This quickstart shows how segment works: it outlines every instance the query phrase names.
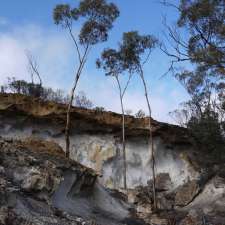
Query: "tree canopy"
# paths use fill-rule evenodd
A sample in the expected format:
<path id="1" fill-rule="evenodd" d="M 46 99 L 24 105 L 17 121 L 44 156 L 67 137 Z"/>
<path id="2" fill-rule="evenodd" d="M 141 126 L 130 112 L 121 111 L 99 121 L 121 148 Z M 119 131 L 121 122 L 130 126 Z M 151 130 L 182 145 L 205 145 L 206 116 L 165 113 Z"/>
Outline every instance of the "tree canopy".
<path id="1" fill-rule="evenodd" d="M 177 22 L 177 28 L 173 29 L 167 25 L 168 33 L 174 50 L 170 53 L 167 48 L 161 48 L 165 53 L 172 58 L 172 63 L 170 69 L 177 63 L 188 61 L 193 65 L 192 70 L 182 69 L 183 70 L 176 69 L 175 76 L 186 89 L 191 99 L 183 104 L 183 109 L 174 111 L 179 118 L 185 118 L 185 124 L 191 131 L 202 146 L 204 145 L 205 150 L 213 151 L 216 150 L 221 151 L 225 142 L 224 134 L 225 114 L 225 28 L 225 4 L 224 0 L 181 0 L 179 6 L 175 6 L 179 13 L 179 18 Z M 183 28 L 187 38 L 182 38 L 182 35 L 177 31 Z"/>
<path id="2" fill-rule="evenodd" d="M 108 3 L 104 0 L 82 0 L 77 8 L 71 8 L 71 6 L 67 4 L 61 4 L 56 6 L 53 14 L 54 20 L 57 25 L 61 25 L 62 27 L 71 29 L 73 22 L 83 18 L 82 25 L 79 35 L 79 40 L 80 44 L 85 45 L 94 45 L 100 42 L 106 41 L 108 37 L 108 31 L 112 28 L 112 24 L 119 15 L 119 11 L 117 7 L 112 3 Z"/>
<path id="3" fill-rule="evenodd" d="M 225 22 L 225 4 L 224 0 L 182 0 L 180 4 L 180 16 L 178 22 L 178 27 L 186 27 L 190 31 L 191 35 L 188 41 L 187 49 L 188 51 L 188 55 L 192 62 L 197 63 L 201 70 L 209 70 L 215 75 L 221 76 L 225 76 Z"/>
<path id="4" fill-rule="evenodd" d="M 147 61 L 152 50 L 156 46 L 157 42 L 157 40 L 154 36 L 150 35 L 141 35 L 136 31 L 132 31 L 128 32 L 125 32 L 123 35 L 122 41 L 120 45 L 120 49 L 121 55 L 124 61 L 124 67 L 130 70 L 137 71 L 140 69 L 140 64 L 143 63 L 147 62 Z M 142 59 L 143 55 L 146 55 L 146 59 Z M 147 51 L 147 55 L 146 54 Z"/>

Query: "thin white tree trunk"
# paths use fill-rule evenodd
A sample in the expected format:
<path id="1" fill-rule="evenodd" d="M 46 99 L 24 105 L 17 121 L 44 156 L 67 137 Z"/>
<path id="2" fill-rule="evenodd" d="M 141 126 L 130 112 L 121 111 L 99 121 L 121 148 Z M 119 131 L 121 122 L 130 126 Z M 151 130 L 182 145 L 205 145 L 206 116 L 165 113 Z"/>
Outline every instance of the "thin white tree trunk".
<path id="1" fill-rule="evenodd" d="M 119 90 L 120 100 L 122 115 L 122 142 L 123 158 L 123 177 L 124 185 L 124 189 L 127 190 L 127 175 L 126 177 L 127 172 L 126 155 L 126 150 L 125 133 L 125 118 L 124 111 L 123 100 L 123 96 L 124 92 L 123 94 L 120 83 L 118 76 L 115 76 L 116 78 Z"/>
<path id="2" fill-rule="evenodd" d="M 154 209 L 157 209 L 156 189 L 155 174 L 155 161 L 154 146 L 152 132 L 151 113 L 151 109 L 150 102 L 149 100 L 147 87 L 143 71 L 142 67 L 140 65 L 140 76 L 143 83 L 145 94 L 145 96 L 148 108 L 149 114 L 149 142 L 151 158 L 152 164 L 151 162 L 152 176 L 153 182 L 152 186 L 153 196 L 153 203 Z"/>
<path id="3" fill-rule="evenodd" d="M 74 97 L 75 90 L 79 79 L 78 73 L 76 76 L 76 79 L 73 87 L 71 91 L 70 101 L 69 102 L 67 110 L 66 122 L 65 133 L 66 149 L 66 153 L 65 153 L 67 158 L 69 158 L 70 152 L 70 122 L 71 124 L 70 119 L 70 113 Z"/>
<path id="4" fill-rule="evenodd" d="M 65 154 L 68 159 L 70 155 L 70 123 L 71 125 L 70 113 L 74 98 L 74 94 L 83 68 L 86 61 L 86 59 L 88 52 L 88 45 L 85 50 L 84 54 L 80 62 L 80 64 L 76 73 L 74 85 L 72 88 L 71 93 L 70 100 L 68 105 L 66 119 L 65 134 L 66 150 Z"/>

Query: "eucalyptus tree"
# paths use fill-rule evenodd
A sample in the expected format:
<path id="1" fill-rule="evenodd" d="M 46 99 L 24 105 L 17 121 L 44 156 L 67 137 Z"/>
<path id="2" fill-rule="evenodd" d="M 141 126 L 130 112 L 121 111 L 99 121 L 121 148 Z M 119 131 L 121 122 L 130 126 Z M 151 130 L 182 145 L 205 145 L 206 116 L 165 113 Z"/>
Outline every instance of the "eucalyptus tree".
<path id="1" fill-rule="evenodd" d="M 155 210 L 157 207 L 156 195 L 155 178 L 155 159 L 153 139 L 152 130 L 152 112 L 148 92 L 147 84 L 144 72 L 144 65 L 148 62 L 152 51 L 156 46 L 158 42 L 154 36 L 150 35 L 141 35 L 136 31 L 130 31 L 132 32 L 127 32 L 123 34 L 123 39 L 120 48 L 121 56 L 124 61 L 124 67 L 133 73 L 137 73 L 141 79 L 144 89 L 146 101 L 148 109 L 149 117 L 149 143 L 151 158 L 151 163 L 153 183 L 152 189 L 153 193 L 153 200 Z"/>
<path id="2" fill-rule="evenodd" d="M 171 1 L 163 0 L 162 4 L 175 8 L 179 16 L 176 24 L 172 26 L 165 24 L 167 32 L 165 43 L 161 45 L 162 51 L 171 59 L 171 63 L 168 72 L 172 72 L 179 81 L 184 87 L 190 96 L 190 100 L 182 104 L 182 108 L 172 113 L 179 118 L 183 125 L 187 127 L 195 137 L 199 145 L 199 149 L 208 150 L 209 153 L 216 151 L 221 152 L 224 148 L 225 139 L 224 135 L 225 129 L 225 31 L 225 0 L 180 0 L 177 5 L 171 3 Z M 187 63 L 190 63 L 189 69 L 185 69 Z"/>
<path id="3" fill-rule="evenodd" d="M 27 67 L 31 77 L 31 83 L 29 89 L 29 94 L 34 97 L 42 97 L 44 88 L 43 87 L 42 77 L 39 71 L 39 67 L 37 62 L 35 58 L 30 51 L 26 50 L 25 52 L 27 59 L 28 63 L 28 67 Z M 39 82 L 40 83 L 36 84 L 34 82 L 34 77 L 36 76 L 38 78 Z"/>
<path id="4" fill-rule="evenodd" d="M 53 14 L 54 21 L 56 25 L 61 25 L 61 27 L 67 30 L 74 44 L 78 59 L 78 66 L 75 70 L 75 75 L 73 87 L 72 87 L 70 100 L 68 105 L 66 123 L 65 131 L 66 147 L 66 156 L 69 157 L 70 147 L 70 113 L 73 101 L 76 88 L 84 67 L 87 61 L 88 56 L 90 51 L 93 46 L 99 43 L 107 41 L 108 37 L 108 32 L 112 27 L 115 20 L 119 15 L 119 11 L 117 7 L 112 3 L 108 3 L 104 0 L 83 0 L 79 2 L 78 7 L 73 8 L 67 4 L 60 4 L 55 7 Z M 80 28 L 79 32 L 73 32 L 74 22 L 76 22 L 76 25 L 81 27 Z"/>
<path id="5" fill-rule="evenodd" d="M 41 75 L 40 75 L 37 62 L 34 57 L 31 53 L 30 51 L 26 51 L 26 53 L 25 51 L 28 63 L 28 70 L 31 76 L 31 82 L 34 83 L 34 75 L 36 75 L 38 77 L 39 81 L 39 86 L 42 87 L 42 82 Z"/>
<path id="6" fill-rule="evenodd" d="M 167 47 L 164 43 L 160 48 L 172 59 L 170 69 L 174 69 L 176 63 L 180 63 L 186 61 L 190 62 L 195 65 L 197 70 L 207 72 L 210 72 L 211 78 L 224 78 L 225 74 L 225 44 L 224 46 L 225 36 L 224 28 L 225 26 L 225 4 L 224 0 L 180 0 L 178 5 L 172 4 L 171 1 L 163 0 L 162 3 L 167 6 L 175 8 L 179 15 L 177 22 L 175 27 L 164 24 L 167 31 L 166 39 L 170 42 Z M 205 75 L 208 76 L 208 73 Z"/>
<path id="7" fill-rule="evenodd" d="M 112 49 L 106 49 L 102 52 L 100 60 L 99 58 L 96 62 L 98 68 L 103 68 L 106 76 L 110 76 L 114 78 L 116 81 L 118 88 L 119 93 L 121 110 L 122 114 L 122 140 L 123 160 L 123 174 L 124 180 L 123 178 L 124 184 L 124 189 L 127 190 L 127 174 L 126 155 L 126 151 L 125 130 L 125 116 L 124 101 L 124 96 L 125 94 L 131 79 L 132 73 L 129 73 L 129 76 L 126 82 L 124 87 L 122 87 L 122 83 L 120 78 L 119 76 L 123 73 L 125 72 L 124 62 L 119 51 Z"/>

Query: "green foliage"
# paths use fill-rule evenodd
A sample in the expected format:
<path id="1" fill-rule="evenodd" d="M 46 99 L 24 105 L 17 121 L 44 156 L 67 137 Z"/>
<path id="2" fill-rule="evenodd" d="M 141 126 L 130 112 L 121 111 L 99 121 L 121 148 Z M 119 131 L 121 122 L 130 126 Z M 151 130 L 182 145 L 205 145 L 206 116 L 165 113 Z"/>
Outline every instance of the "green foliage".
<path id="1" fill-rule="evenodd" d="M 173 115 L 179 120 L 181 124 L 189 129 L 196 139 L 199 144 L 199 149 L 204 150 L 208 153 L 216 154 L 218 156 L 224 153 L 225 149 L 225 106 L 225 32 L 225 7 L 224 0 L 181 0 L 178 8 L 180 13 L 179 19 L 177 23 L 180 28 L 185 28 L 188 35 L 187 43 L 183 40 L 179 39 L 179 35 L 174 32 L 173 40 L 178 47 L 175 50 L 176 53 L 174 62 L 178 62 L 188 60 L 195 66 L 193 71 L 183 70 L 175 75 L 188 92 L 191 98 L 188 102 L 183 103 L 183 108 L 174 112 Z"/>
<path id="2" fill-rule="evenodd" d="M 143 110 L 139 110 L 135 115 L 136 118 L 144 118 L 146 115 L 144 111 Z"/>
<path id="3" fill-rule="evenodd" d="M 98 114 L 99 113 L 100 114 L 104 112 L 105 111 L 106 111 L 104 107 L 98 107 L 98 106 L 94 108 L 96 114 L 97 113 Z"/>
<path id="4" fill-rule="evenodd" d="M 74 101 L 74 105 L 78 107 L 90 109 L 93 107 L 93 102 L 92 104 L 91 100 L 88 99 L 85 93 L 86 92 L 81 91 L 78 93 L 79 94 L 75 96 Z"/>
<path id="5" fill-rule="evenodd" d="M 122 44 L 121 42 L 120 47 L 121 56 L 124 60 L 124 67 L 130 70 L 131 71 L 138 71 L 140 68 L 141 60 L 143 55 L 148 51 L 148 55 L 144 61 L 148 59 L 149 54 L 151 53 L 152 49 L 156 47 L 158 41 L 157 40 L 154 36 L 150 35 L 141 35 L 136 31 L 130 31 L 132 32 L 127 32 L 123 34 Z"/>
<path id="6" fill-rule="evenodd" d="M 224 154 L 225 138 L 223 134 L 224 131 L 222 126 L 220 124 L 219 117 L 218 119 L 218 114 L 213 111 L 207 110 L 206 111 L 202 113 L 201 117 L 191 117 L 189 121 L 188 120 L 187 128 L 190 129 L 196 140 L 199 145 L 200 150 L 209 153 L 213 154 L 215 156 L 221 157 L 221 154 Z"/>
<path id="7" fill-rule="evenodd" d="M 9 92 L 26 95 L 26 96 L 35 97 L 39 98 L 45 101 L 54 101 L 52 102 L 67 104 L 69 101 L 69 96 L 65 95 L 64 91 L 63 91 L 59 89 L 53 90 L 52 88 L 44 87 L 40 86 L 40 84 L 29 83 L 29 82 L 22 80 L 18 80 L 17 81 L 15 77 L 11 78 L 8 78 L 8 82 L 7 85 L 2 85 L 1 88 L 1 93 L 5 93 Z M 86 92 L 81 91 L 75 96 L 73 104 L 75 106 L 89 109 L 93 107 L 93 103 L 87 97 L 85 93 Z"/>
<path id="8" fill-rule="evenodd" d="M 54 90 L 51 88 L 43 87 L 43 91 L 41 96 L 40 97 L 41 99 L 51 101 L 58 103 L 62 103 L 64 104 L 68 103 L 69 99 L 69 97 L 65 95 L 63 91 L 59 89 Z"/>
<path id="9" fill-rule="evenodd" d="M 118 50 L 112 49 L 105 49 L 102 54 L 100 59 L 98 59 L 96 63 L 97 67 L 101 67 L 106 71 L 106 75 L 114 75 L 114 76 L 126 71 L 127 70 L 130 72 L 139 72 L 142 61 L 142 57 L 148 50 L 148 55 L 147 55 L 145 60 L 147 61 L 148 57 L 152 50 L 156 46 L 157 42 L 157 40 L 154 36 L 148 35 L 141 35 L 136 31 L 130 31 L 132 32 L 127 32 L 123 34 L 122 42 L 118 44 L 120 45 Z"/>
<path id="10" fill-rule="evenodd" d="M 112 49 L 106 49 L 102 52 L 101 57 L 101 59 L 97 59 L 96 64 L 98 68 L 102 67 L 104 69 L 107 76 L 109 75 L 114 76 L 119 74 L 123 72 L 124 69 L 123 64 L 123 60 L 119 51 Z"/>
<path id="11" fill-rule="evenodd" d="M 5 86 L 5 90 L 7 90 L 7 87 L 11 92 L 15 93 L 22 94 L 35 97 L 41 97 L 41 96 L 43 93 L 43 87 L 39 84 L 29 83 L 23 80 L 16 80 L 16 78 L 14 77 L 12 78 L 8 78 L 8 84 L 9 85 Z"/>
<path id="12" fill-rule="evenodd" d="M 108 4 L 105 0 L 82 0 L 77 8 L 72 8 L 67 4 L 61 4 L 56 6 L 54 10 L 53 15 L 54 20 L 57 25 L 61 25 L 63 28 L 67 28 L 71 29 L 72 27 L 73 21 L 78 21 L 76 20 L 82 19 L 83 23 L 79 35 L 79 40 L 81 45 L 94 45 L 100 42 L 106 41 L 108 37 L 108 31 L 112 28 L 112 24 L 119 15 L 119 11 L 117 7 L 112 3 Z"/>
<path id="13" fill-rule="evenodd" d="M 71 9 L 69 5 L 67 4 L 60 4 L 56 6 L 53 13 L 53 18 L 55 22 L 56 25 L 60 25 L 64 28 L 68 28 L 66 27 L 73 24 L 70 23 L 72 23 L 72 19 L 76 19 L 76 17 L 73 18 Z"/>
<path id="14" fill-rule="evenodd" d="M 203 149 L 208 152 L 218 154 L 224 152 L 225 140 L 225 131 L 224 127 L 225 119 L 225 110 L 224 106 L 225 100 L 225 91 L 224 87 L 225 83 L 220 81 L 218 84 L 215 79 L 214 81 L 205 71 L 201 71 L 197 70 L 193 72 L 185 71 L 183 73 L 177 74 L 177 77 L 184 86 L 191 97 L 189 101 L 183 104 L 183 108 L 175 111 L 173 115 L 181 122 L 181 125 L 185 126 L 189 129 L 196 139 L 199 144 L 199 149 Z"/>
<path id="15" fill-rule="evenodd" d="M 197 63 L 201 70 L 209 71 L 213 72 L 212 76 L 225 76 L 225 44 L 224 46 L 225 38 L 225 5 L 224 0 L 181 0 L 180 7 L 180 17 L 177 24 L 181 27 L 186 27 L 189 31 L 191 35 L 188 42 L 188 54 L 192 62 Z"/>

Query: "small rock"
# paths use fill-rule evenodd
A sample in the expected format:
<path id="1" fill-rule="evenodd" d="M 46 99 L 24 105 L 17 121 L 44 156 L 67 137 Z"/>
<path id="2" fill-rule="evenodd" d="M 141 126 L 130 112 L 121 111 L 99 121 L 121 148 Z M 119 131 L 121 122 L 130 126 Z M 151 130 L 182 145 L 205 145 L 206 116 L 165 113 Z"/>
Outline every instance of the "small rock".
<path id="1" fill-rule="evenodd" d="M 167 191 L 171 189 L 172 187 L 172 183 L 169 173 L 160 173 L 156 176 L 155 180 L 156 186 L 156 190 L 159 192 L 163 191 Z M 148 186 L 151 187 L 152 187 L 153 181 L 151 180 L 148 181 Z"/>
<path id="2" fill-rule="evenodd" d="M 191 210 L 187 216 L 181 221 L 179 225 L 202 225 L 202 219 L 195 210 Z"/>
<path id="3" fill-rule="evenodd" d="M 39 169 L 41 168 L 35 167 L 24 167 L 19 170 L 14 172 L 14 179 L 15 181 L 20 183 L 22 188 L 27 191 L 31 192 L 32 191 L 40 191 L 45 190 L 49 192 L 53 192 L 60 182 L 60 177 L 56 175 L 53 174 L 51 170 Z"/>
<path id="4" fill-rule="evenodd" d="M 7 182 L 6 181 L 5 179 L 0 177 L 0 187 L 5 187 Z"/>
<path id="5" fill-rule="evenodd" d="M 18 161 L 20 165 L 24 165 L 26 161 L 25 156 L 21 155 L 18 156 Z"/>
<path id="6" fill-rule="evenodd" d="M 39 191 L 44 190 L 51 191 L 53 187 L 53 183 L 51 177 L 46 173 L 42 174 L 31 174 L 31 175 L 26 177 L 22 183 L 21 186 L 24 190 L 29 191 Z"/>
<path id="7" fill-rule="evenodd" d="M 136 209 L 137 211 L 137 213 L 142 214 L 148 214 L 152 212 L 152 208 L 151 205 L 147 206 L 148 205 L 138 205 Z"/>
<path id="8" fill-rule="evenodd" d="M 0 210 L 0 224 L 6 224 L 6 221 L 8 217 L 8 209 L 5 207 L 1 207 Z"/>
<path id="9" fill-rule="evenodd" d="M 221 177 L 217 176 L 216 176 L 213 183 L 214 183 L 215 188 L 224 188 L 225 186 L 225 179 Z"/>
<path id="10" fill-rule="evenodd" d="M 0 166 L 0 174 L 4 174 L 5 172 L 5 171 L 4 167 Z"/>
<path id="11" fill-rule="evenodd" d="M 169 225 L 169 221 L 167 219 L 158 217 L 158 216 L 153 215 L 150 220 L 150 224 L 153 225 Z"/>
<path id="12" fill-rule="evenodd" d="M 170 210 L 174 208 L 174 193 L 165 193 L 167 194 L 163 193 L 161 194 L 160 192 L 157 196 L 157 201 L 158 209 L 166 210 Z"/>
<path id="13" fill-rule="evenodd" d="M 47 159 L 44 163 L 44 166 L 47 168 L 55 169 L 56 167 L 56 165 L 55 164 L 48 160 Z"/>
<path id="14" fill-rule="evenodd" d="M 196 196 L 200 191 L 200 187 L 197 180 L 193 180 L 188 182 L 183 185 L 179 186 L 176 191 L 175 200 L 175 205 L 178 206 L 183 207 L 188 205 Z"/>

